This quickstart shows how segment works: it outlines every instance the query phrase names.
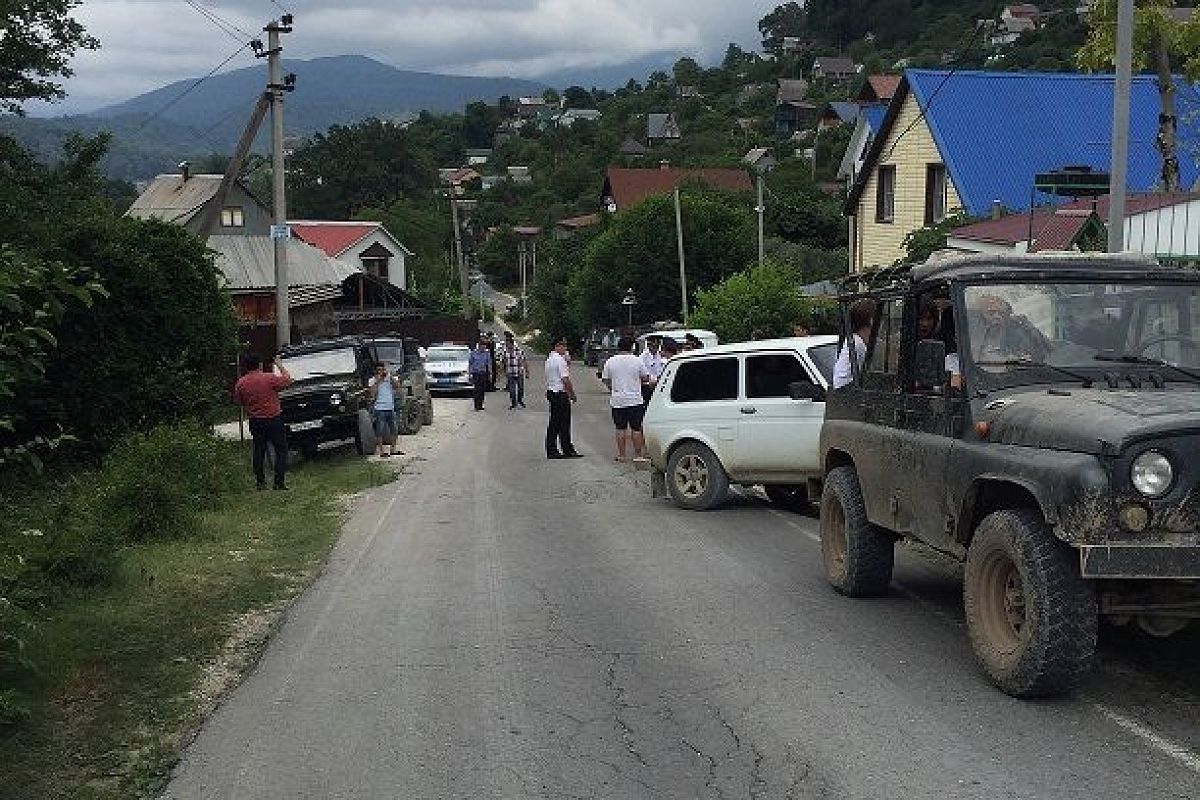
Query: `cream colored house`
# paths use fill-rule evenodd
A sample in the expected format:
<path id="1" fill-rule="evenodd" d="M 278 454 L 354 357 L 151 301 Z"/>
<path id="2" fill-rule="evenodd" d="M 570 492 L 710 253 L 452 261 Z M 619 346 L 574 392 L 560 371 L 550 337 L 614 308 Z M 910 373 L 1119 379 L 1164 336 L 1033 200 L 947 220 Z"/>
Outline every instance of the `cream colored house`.
<path id="1" fill-rule="evenodd" d="M 945 164 L 914 93 L 901 90 L 894 102 L 900 107 L 885 118 L 883 129 L 876 137 L 872 150 L 876 157 L 868 157 L 850 194 L 854 201 L 853 211 L 847 210 L 850 221 L 850 271 L 856 271 L 891 264 L 905 255 L 904 239 L 910 232 L 939 221 L 962 206 L 959 196 L 948 176 Z"/>
<path id="2" fill-rule="evenodd" d="M 968 217 L 982 220 L 998 208 L 1012 213 L 1067 200 L 1034 192 L 1034 176 L 1070 166 L 1086 166 L 1100 173 L 1109 171 L 1113 80 L 1112 74 L 1016 73 L 976 71 L 907 70 L 849 188 L 844 210 L 849 222 L 849 268 L 855 271 L 890 265 L 906 256 L 904 241 L 909 234 L 960 210 Z M 1136 75 L 1130 92 L 1130 141 L 1127 188 L 1132 193 L 1154 192 L 1160 179 L 1160 157 L 1155 147 L 1159 102 L 1153 75 Z M 1179 143 L 1181 184 L 1186 187 L 1197 185 L 1200 133 L 1180 127 L 1180 135 L 1189 141 Z M 1180 87 L 1180 91 L 1195 92 L 1195 86 Z"/>

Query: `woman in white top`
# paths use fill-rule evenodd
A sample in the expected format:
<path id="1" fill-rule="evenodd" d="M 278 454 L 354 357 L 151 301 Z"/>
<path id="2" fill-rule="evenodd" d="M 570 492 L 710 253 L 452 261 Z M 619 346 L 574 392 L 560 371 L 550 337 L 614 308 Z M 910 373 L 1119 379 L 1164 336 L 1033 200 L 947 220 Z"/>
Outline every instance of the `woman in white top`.
<path id="1" fill-rule="evenodd" d="M 870 334 L 876 310 L 876 303 L 868 298 L 863 298 L 852 303 L 848 312 L 852 333 L 851 338 L 857 367 L 861 369 L 866 352 L 866 341 Z M 850 350 L 844 342 L 835 361 L 833 373 L 833 388 L 838 389 L 850 384 L 853 380 L 854 372 L 850 357 Z"/>

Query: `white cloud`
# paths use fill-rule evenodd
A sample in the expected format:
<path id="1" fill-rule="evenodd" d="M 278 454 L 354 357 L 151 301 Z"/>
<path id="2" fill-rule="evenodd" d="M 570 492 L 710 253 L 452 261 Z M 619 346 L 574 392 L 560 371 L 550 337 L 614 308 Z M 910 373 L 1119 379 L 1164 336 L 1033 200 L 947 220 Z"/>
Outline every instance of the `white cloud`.
<path id="1" fill-rule="evenodd" d="M 285 37 L 286 55 L 293 58 L 362 53 L 401 68 L 472 75 L 534 77 L 562 69 L 611 65 L 658 53 L 687 54 L 705 61 L 717 61 L 730 41 L 749 49 L 758 46 L 757 21 L 777 4 L 776 0 L 456 0 L 353 0 L 341 7 L 311 0 L 280 2 L 295 14 L 295 32 Z M 66 82 L 69 97 L 63 104 L 30 108 L 36 114 L 81 111 L 127 98 L 177 80 L 205 75 L 239 45 L 187 3 L 176 0 L 89 0 L 77 9 L 79 21 L 102 42 L 100 51 L 78 53 L 72 64 L 76 76 Z M 229 0 L 219 3 L 195 1 L 246 33 L 260 37 L 262 26 L 281 11 L 268 0 Z M 230 70 L 254 63 L 247 50 L 225 67 Z"/>

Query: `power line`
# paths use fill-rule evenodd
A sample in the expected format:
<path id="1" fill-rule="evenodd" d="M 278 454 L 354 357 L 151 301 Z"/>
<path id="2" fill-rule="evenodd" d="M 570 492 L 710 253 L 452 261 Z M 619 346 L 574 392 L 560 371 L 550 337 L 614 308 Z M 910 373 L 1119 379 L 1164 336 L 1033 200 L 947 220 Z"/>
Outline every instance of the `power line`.
<path id="1" fill-rule="evenodd" d="M 203 5 L 196 0 L 184 0 L 186 4 L 208 19 L 226 34 L 237 41 L 249 40 L 256 37 L 218 15 L 214 10 Z"/>
<path id="2" fill-rule="evenodd" d="M 906 134 L 925 118 L 928 111 L 932 106 L 936 96 L 958 69 L 961 62 L 969 53 L 979 35 L 986 28 L 983 20 L 975 26 L 966 42 L 952 62 L 953 66 L 943 77 L 928 98 L 924 109 L 920 109 L 917 116 L 894 140 L 886 155 L 879 160 L 884 161 L 890 159 L 896 147 Z"/>
<path id="3" fill-rule="evenodd" d="M 250 42 L 245 42 L 231 54 L 205 75 L 191 84 L 144 120 L 136 131 L 141 131 L 187 95 L 204 83 L 243 51 L 250 46 Z"/>

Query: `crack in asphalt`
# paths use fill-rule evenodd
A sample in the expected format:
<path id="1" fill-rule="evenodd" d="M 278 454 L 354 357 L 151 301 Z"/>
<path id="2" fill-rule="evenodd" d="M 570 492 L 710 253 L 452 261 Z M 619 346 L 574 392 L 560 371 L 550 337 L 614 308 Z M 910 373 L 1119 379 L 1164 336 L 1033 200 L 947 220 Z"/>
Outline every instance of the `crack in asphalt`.
<path id="1" fill-rule="evenodd" d="M 628 690 L 617 684 L 616 669 L 622 657 L 621 653 L 612 653 L 611 659 L 606 668 L 605 677 L 605 685 L 613 694 L 612 703 L 614 726 L 618 731 L 627 750 L 644 768 L 649 766 L 642 754 L 638 749 L 634 740 L 634 731 L 621 715 L 624 709 L 636 707 L 623 702 Z"/>
<path id="2" fill-rule="evenodd" d="M 724 794 L 720 787 L 716 784 L 717 776 L 717 770 L 718 764 L 716 759 L 701 750 L 684 737 L 679 740 L 698 756 L 706 760 L 708 765 L 705 787 L 715 792 L 718 798 L 724 798 Z"/>

